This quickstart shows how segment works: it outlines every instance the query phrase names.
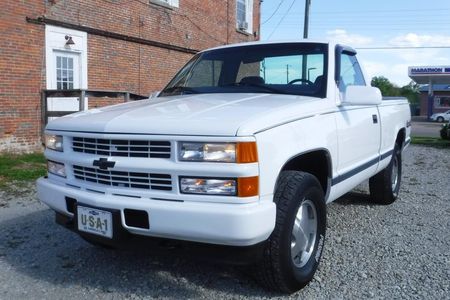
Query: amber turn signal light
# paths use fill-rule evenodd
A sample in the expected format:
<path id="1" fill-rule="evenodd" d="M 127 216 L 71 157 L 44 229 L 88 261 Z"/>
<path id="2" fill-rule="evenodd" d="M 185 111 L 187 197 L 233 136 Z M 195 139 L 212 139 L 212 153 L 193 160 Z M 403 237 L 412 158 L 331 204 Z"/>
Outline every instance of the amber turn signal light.
<path id="1" fill-rule="evenodd" d="M 256 142 L 240 142 L 236 144 L 236 153 L 237 151 L 236 162 L 239 163 L 253 163 L 258 161 Z"/>
<path id="2" fill-rule="evenodd" d="M 253 177 L 248 177 L 238 178 L 238 197 L 248 197 L 257 196 L 259 193 L 259 178 L 260 177 L 257 176 Z"/>

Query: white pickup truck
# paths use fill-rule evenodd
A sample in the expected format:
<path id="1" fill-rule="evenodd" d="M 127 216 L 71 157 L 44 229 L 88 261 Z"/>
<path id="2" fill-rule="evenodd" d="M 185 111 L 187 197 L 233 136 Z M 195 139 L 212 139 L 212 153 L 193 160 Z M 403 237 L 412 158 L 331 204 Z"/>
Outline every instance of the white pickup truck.
<path id="1" fill-rule="evenodd" d="M 291 293 L 303 287 L 313 278 L 323 252 L 326 227 L 326 205 L 368 179 L 373 202 L 390 205 L 397 198 L 400 186 L 402 153 L 410 141 L 410 112 L 408 102 L 403 98 L 382 99 L 379 89 L 370 86 L 361 69 L 354 50 L 349 47 L 324 41 L 298 41 L 294 42 L 261 42 L 233 45 L 206 50 L 194 56 L 160 93 L 144 100 L 81 112 L 56 119 L 48 124 L 45 133 L 48 175 L 37 181 L 39 199 L 56 211 L 56 222 L 74 230 L 90 242 L 108 245 L 119 245 L 136 236 L 195 242 L 242 249 L 257 249 L 253 263 L 255 275 L 270 289 Z"/>

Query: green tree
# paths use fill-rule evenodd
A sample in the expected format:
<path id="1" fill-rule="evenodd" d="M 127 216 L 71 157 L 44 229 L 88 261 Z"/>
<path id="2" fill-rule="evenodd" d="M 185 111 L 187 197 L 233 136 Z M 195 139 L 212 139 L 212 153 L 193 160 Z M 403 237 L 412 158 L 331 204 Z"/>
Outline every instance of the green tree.
<path id="1" fill-rule="evenodd" d="M 400 90 L 400 95 L 407 98 L 411 104 L 413 104 L 418 105 L 420 102 L 420 96 L 419 85 L 413 81 L 412 81 L 407 85 L 403 86 Z"/>
<path id="2" fill-rule="evenodd" d="M 373 86 L 379 88 L 383 96 L 401 96 L 407 98 L 411 104 L 419 105 L 420 100 L 419 85 L 413 81 L 406 85 L 401 88 L 394 84 L 389 81 L 386 77 L 382 76 L 372 77 L 371 84 Z"/>
<path id="3" fill-rule="evenodd" d="M 389 81 L 386 77 L 382 76 L 377 76 L 372 78 L 371 82 L 371 86 L 379 88 L 383 96 L 398 96 L 400 95 L 400 91 L 399 87 Z"/>

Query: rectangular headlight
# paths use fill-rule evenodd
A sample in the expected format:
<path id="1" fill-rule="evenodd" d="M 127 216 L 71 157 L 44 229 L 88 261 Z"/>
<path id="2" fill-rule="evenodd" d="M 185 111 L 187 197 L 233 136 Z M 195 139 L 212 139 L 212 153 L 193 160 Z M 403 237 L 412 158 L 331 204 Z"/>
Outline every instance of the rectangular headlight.
<path id="1" fill-rule="evenodd" d="M 236 179 L 225 179 L 203 178 L 180 178 L 180 189 L 181 193 L 190 194 L 204 194 L 213 195 L 236 196 L 237 194 L 237 183 Z"/>
<path id="2" fill-rule="evenodd" d="M 183 161 L 198 161 L 221 162 L 236 162 L 236 143 L 201 143 L 183 142 L 180 144 L 179 159 Z"/>
<path id="3" fill-rule="evenodd" d="M 180 142 L 178 159 L 182 161 L 207 162 L 243 163 L 253 163 L 258 161 L 256 146 L 256 142 L 219 143 L 207 143 L 185 142 Z"/>
<path id="4" fill-rule="evenodd" d="M 47 163 L 47 168 L 49 173 L 59 176 L 64 177 L 66 177 L 65 167 L 64 164 L 48 160 Z"/>
<path id="5" fill-rule="evenodd" d="M 63 137 L 59 135 L 52 135 L 46 134 L 45 137 L 45 144 L 46 148 L 62 152 L 63 150 Z"/>

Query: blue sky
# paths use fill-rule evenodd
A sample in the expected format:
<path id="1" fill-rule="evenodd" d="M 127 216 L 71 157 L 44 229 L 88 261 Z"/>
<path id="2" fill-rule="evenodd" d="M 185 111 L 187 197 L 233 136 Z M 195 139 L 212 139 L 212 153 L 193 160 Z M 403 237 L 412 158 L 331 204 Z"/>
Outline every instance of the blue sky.
<path id="1" fill-rule="evenodd" d="M 432 0 L 428 1 L 408 0 L 382 0 L 374 1 L 362 0 L 358 1 L 352 0 L 339 1 L 327 0 L 311 0 L 309 38 L 314 39 L 334 39 L 357 49 L 359 58 L 369 76 L 384 76 L 396 84 L 401 86 L 407 84 L 410 80 L 407 74 L 407 67 L 415 65 L 450 65 L 450 4 L 450 0 Z M 282 40 L 303 38 L 304 0 L 264 0 L 262 4 L 261 31 L 261 40 Z M 357 48 L 372 47 L 397 47 L 399 46 L 411 46 L 415 47 L 432 46 L 449 46 L 447 49 L 367 50 Z"/>

